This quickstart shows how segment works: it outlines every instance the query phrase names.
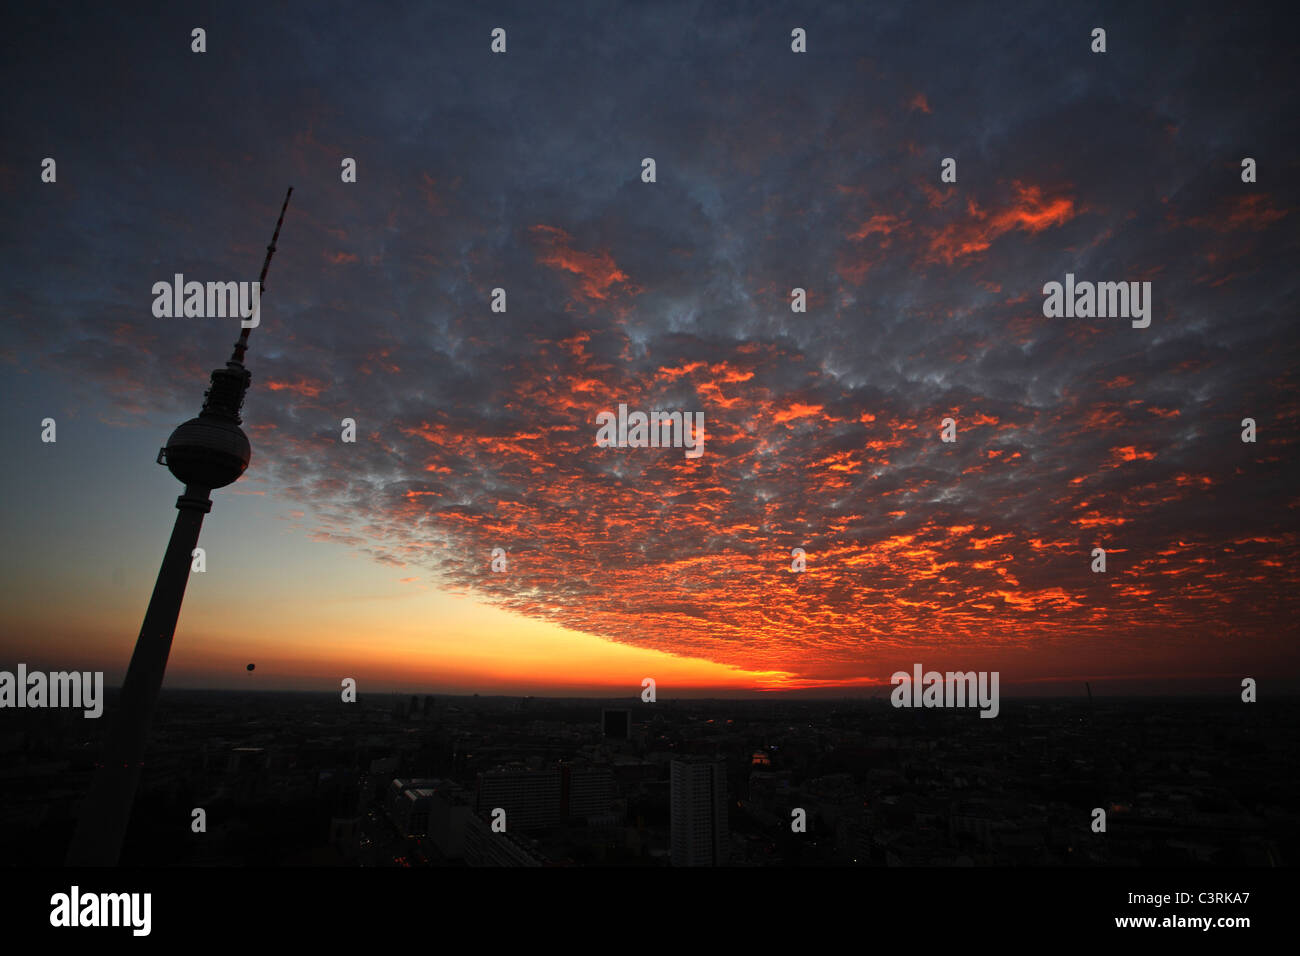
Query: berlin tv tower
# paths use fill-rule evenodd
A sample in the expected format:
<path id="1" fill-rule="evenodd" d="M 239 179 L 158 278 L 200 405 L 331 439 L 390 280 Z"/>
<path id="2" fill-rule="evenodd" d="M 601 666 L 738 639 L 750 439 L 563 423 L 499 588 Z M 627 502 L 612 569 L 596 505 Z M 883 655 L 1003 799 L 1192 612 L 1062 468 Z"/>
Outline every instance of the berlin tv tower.
<path id="1" fill-rule="evenodd" d="M 210 491 L 236 482 L 250 463 L 251 447 L 240 426 L 239 413 L 252 377 L 243 364 L 251 327 L 244 326 L 226 367 L 214 370 L 200 414 L 177 427 L 157 457 L 186 488 L 176 503 L 178 513 L 122 688 L 102 761 L 97 770 L 68 851 L 68 866 L 115 866 L 118 862 L 143 762 L 144 751 L 160 689 L 204 515 L 211 510 Z M 266 277 L 293 187 L 289 187 L 260 273 L 259 288 L 264 294 Z"/>

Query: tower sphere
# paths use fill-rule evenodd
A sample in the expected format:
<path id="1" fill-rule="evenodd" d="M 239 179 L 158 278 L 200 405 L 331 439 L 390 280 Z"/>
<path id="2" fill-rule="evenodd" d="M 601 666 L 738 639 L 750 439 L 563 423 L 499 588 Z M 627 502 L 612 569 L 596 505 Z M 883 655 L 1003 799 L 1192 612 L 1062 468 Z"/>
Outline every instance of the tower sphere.
<path id="1" fill-rule="evenodd" d="M 165 447 L 166 463 L 172 474 L 184 484 L 213 489 L 231 484 L 243 474 L 251 459 L 251 449 L 248 439 L 237 424 L 209 416 L 198 416 L 179 425 L 170 436 Z"/>

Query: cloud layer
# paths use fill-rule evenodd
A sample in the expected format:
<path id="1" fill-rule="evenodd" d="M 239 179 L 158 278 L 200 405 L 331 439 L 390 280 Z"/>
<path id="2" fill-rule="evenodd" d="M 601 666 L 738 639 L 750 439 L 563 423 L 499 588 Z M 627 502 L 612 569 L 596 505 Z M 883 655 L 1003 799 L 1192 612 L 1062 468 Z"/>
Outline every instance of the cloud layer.
<path id="1" fill-rule="evenodd" d="M 1286 656 L 1297 608 L 1296 185 L 1293 87 L 1278 82 L 1288 50 L 1267 24 L 1117 7 L 1106 16 L 1111 53 L 1088 53 L 1088 24 L 1035 4 L 992 15 L 955 7 L 922 21 L 910 9 L 845 3 L 812 14 L 776 6 L 726 13 L 690 4 L 618 12 L 521 10 L 496 20 L 415 6 L 377 23 L 357 8 L 253 31 L 253 14 L 223 13 L 204 59 L 157 47 L 177 41 L 158 23 L 125 41 L 111 65 L 83 23 L 70 47 L 103 66 L 105 90 L 76 89 L 69 78 L 20 100 L 15 112 L 26 146 L 62 156 L 57 196 L 33 182 L 31 155 L 6 160 L 7 242 L 17 324 L 2 357 L 63 383 L 113 422 L 165 421 L 188 408 L 238 330 L 150 316 L 148 288 L 175 272 L 211 279 L 252 278 L 286 179 L 297 186 L 248 360 L 255 382 L 244 412 L 255 461 L 245 480 L 305 509 L 314 534 L 448 587 L 598 636 L 783 675 L 778 687 L 862 681 L 889 655 L 1033 653 L 1044 676 L 1125 656 L 1131 669 L 1159 674 L 1188 668 L 1222 642 Z M 1150 329 L 1119 319 L 1044 319 L 1041 286 L 1068 273 L 1093 281 L 1151 281 L 1155 306 Z M 596 448 L 596 415 L 618 407 L 704 412 L 707 450 Z M 486 38 L 496 24 L 509 28 L 509 54 L 491 57 Z M 68 116 L 36 118 L 55 101 L 86 125 L 76 139 Z M 809 54 L 788 51 L 794 25 L 808 28 Z M 357 158 L 358 184 L 338 182 L 342 157 Z M 1241 183 L 1239 161 L 1258 159 L 1259 183 Z M 509 573 L 489 572 L 491 548 L 507 550 Z M 1241 418 L 1258 421 L 1259 443 L 1241 443 Z M 358 422 L 357 444 L 339 442 L 341 418 Z M 1089 571 L 1094 546 L 1108 550 L 1106 574 Z M 939 181 L 942 158 L 957 159 L 957 183 Z M 640 182 L 642 158 L 656 158 L 658 182 Z M 958 441 L 940 442 L 942 418 L 956 419 Z M 791 548 L 807 550 L 807 571 L 791 573 Z M 793 288 L 807 290 L 807 313 L 790 312 Z M 491 311 L 492 289 L 506 289 L 507 312 Z"/>

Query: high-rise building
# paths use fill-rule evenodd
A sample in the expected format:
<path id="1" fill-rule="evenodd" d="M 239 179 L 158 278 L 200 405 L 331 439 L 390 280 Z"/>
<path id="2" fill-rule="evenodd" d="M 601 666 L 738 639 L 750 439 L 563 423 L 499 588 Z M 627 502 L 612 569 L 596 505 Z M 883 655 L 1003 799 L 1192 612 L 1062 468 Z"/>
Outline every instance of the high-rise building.
<path id="1" fill-rule="evenodd" d="M 590 767 L 578 767 L 566 763 L 561 765 L 560 820 L 566 821 L 572 818 L 585 818 L 607 814 L 610 809 L 613 797 L 613 772 L 608 766 Z"/>
<path id="2" fill-rule="evenodd" d="M 608 766 L 578 766 L 563 763 L 547 769 L 501 768 L 481 773 L 478 779 L 476 809 L 480 814 L 489 814 L 496 808 L 505 809 L 511 830 L 526 830 L 555 826 L 569 821 L 607 813 L 613 801 L 613 774 Z"/>
<path id="3" fill-rule="evenodd" d="M 508 825 L 513 831 L 553 826 L 560 822 L 561 789 L 561 776 L 558 770 L 497 769 L 478 774 L 476 810 L 482 814 L 491 814 L 494 809 L 501 808 L 506 811 Z"/>
<path id="4" fill-rule="evenodd" d="M 696 756 L 673 759 L 670 768 L 671 860 L 673 866 L 718 866 L 727 864 L 729 840 L 726 765 L 722 758 Z"/>
<path id="5" fill-rule="evenodd" d="M 459 786 L 449 781 L 444 781 L 442 786 L 434 789 L 429 813 L 427 836 L 444 860 L 462 860 L 465 854 L 465 845 L 468 820 L 472 814 L 471 797 Z"/>

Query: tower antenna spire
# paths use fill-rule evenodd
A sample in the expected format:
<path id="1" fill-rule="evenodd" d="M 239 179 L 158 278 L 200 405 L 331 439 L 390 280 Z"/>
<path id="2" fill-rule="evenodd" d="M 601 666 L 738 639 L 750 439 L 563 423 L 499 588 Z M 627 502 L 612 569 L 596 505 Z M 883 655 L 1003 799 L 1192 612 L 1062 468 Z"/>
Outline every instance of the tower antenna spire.
<path id="1" fill-rule="evenodd" d="M 267 248 L 266 256 L 263 263 L 258 283 L 260 302 L 260 295 L 265 292 L 265 282 L 271 261 L 276 249 L 276 244 L 293 189 L 290 185 L 286 194 L 273 234 L 271 241 Z M 232 354 L 231 361 L 242 364 L 247 348 L 251 327 L 242 327 L 239 338 Z"/>
<path id="2" fill-rule="evenodd" d="M 244 473 L 251 459 L 251 447 L 241 427 L 239 413 L 252 377 L 243 364 L 250 326 L 244 326 L 230 361 L 213 371 L 200 414 L 176 427 L 157 457 L 186 488 L 176 502 L 178 513 L 122 687 L 112 715 L 104 750 L 67 852 L 67 864 L 75 866 L 112 866 L 118 864 L 144 759 L 150 729 L 204 516 L 212 509 L 211 490 L 232 484 Z M 260 282 L 265 280 L 293 187 L 289 188 L 262 268 Z"/>

